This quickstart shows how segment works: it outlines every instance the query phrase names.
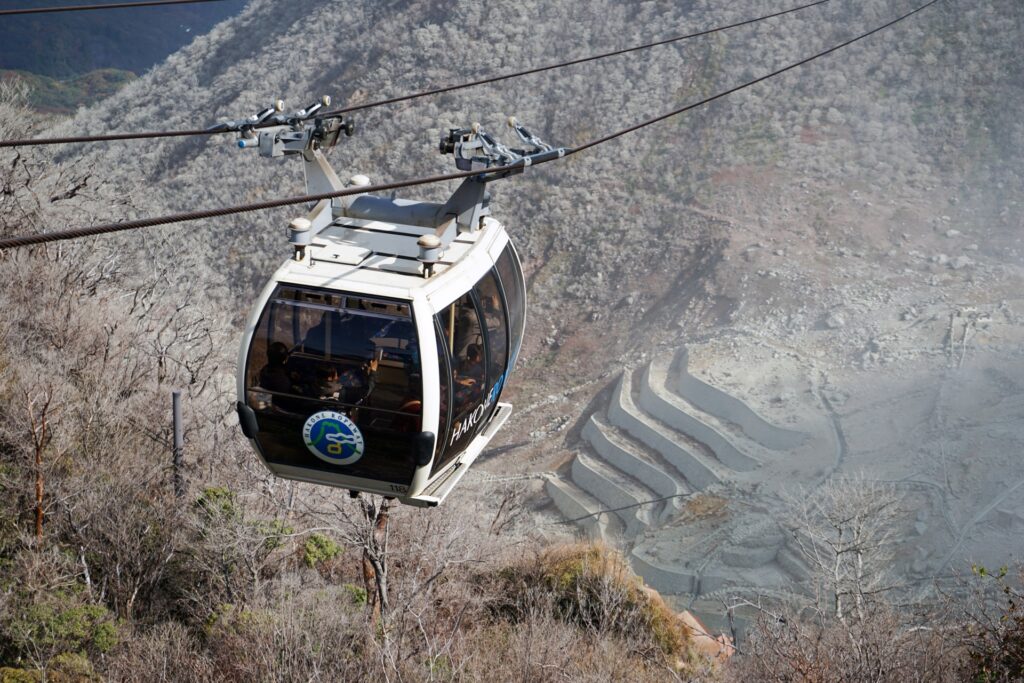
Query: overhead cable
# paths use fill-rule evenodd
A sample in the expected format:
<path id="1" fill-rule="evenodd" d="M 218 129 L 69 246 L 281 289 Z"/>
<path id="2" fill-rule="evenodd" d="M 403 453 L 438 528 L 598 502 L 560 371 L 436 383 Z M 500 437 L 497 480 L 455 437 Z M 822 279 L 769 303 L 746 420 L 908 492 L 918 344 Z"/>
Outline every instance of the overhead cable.
<path id="1" fill-rule="evenodd" d="M 62 6 L 35 8 L 5 9 L 0 10 L 0 16 L 21 15 L 67 12 L 133 8 L 171 5 L 221 2 L 225 0 L 145 0 L 147 1 L 69 6 Z"/>
<path id="2" fill-rule="evenodd" d="M 832 0 L 815 0 L 815 1 L 788 9 L 726 25 L 609 52 L 601 53 L 569 61 L 560 62 L 457 84 L 439 87 L 418 92 L 346 107 L 325 112 L 321 116 L 329 116 L 364 110 L 502 81 L 639 51 L 709 35 L 731 29 L 753 24 L 827 3 Z M 81 143 L 210 135 L 220 134 L 225 131 L 205 129 L 189 129 L 174 131 L 130 132 L 88 136 L 76 136 L 52 138 L 32 138 L 0 141 L 0 148 L 9 147 Z"/>
<path id="3" fill-rule="evenodd" d="M 380 100 L 364 104 L 350 105 L 327 113 L 337 115 L 444 93 L 543 72 L 653 48 L 700 37 L 756 23 L 824 4 L 832 0 L 817 0 L 812 2 L 784 10 L 730 24 L 614 51 L 589 56 L 577 59 L 481 79 L 451 86 L 441 87 L 417 93 Z"/>
<path id="4" fill-rule="evenodd" d="M 0 239 L 0 249 L 11 248 L 150 227 L 251 212 L 280 207 L 303 204 L 341 197 L 429 184 L 472 176 L 484 176 L 522 168 L 514 164 L 479 170 L 465 171 L 374 185 L 361 186 L 325 193 L 306 195 L 241 205 L 181 213 L 118 223 L 110 223 L 68 230 L 34 234 Z M 567 150 L 565 156 L 570 156 L 672 117 L 700 107 L 824 57 L 897 24 L 941 1 L 930 1 L 884 24 L 825 50 L 727 90 Z"/>

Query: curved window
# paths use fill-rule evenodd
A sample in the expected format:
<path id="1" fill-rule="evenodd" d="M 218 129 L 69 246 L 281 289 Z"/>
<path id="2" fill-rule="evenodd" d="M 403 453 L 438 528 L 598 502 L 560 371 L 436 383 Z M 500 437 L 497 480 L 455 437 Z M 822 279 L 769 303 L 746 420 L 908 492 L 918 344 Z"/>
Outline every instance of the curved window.
<path id="1" fill-rule="evenodd" d="M 409 303 L 282 285 L 273 294 L 255 330 L 246 365 L 247 404 L 256 412 L 260 429 L 256 438 L 266 459 L 271 463 L 335 472 L 350 476 L 408 484 L 414 469 L 412 437 L 421 430 L 422 394 L 419 348 Z M 360 456 L 341 465 L 317 454 L 314 446 L 308 446 L 304 433 L 309 417 L 325 410 L 343 414 L 354 424 L 363 444 Z"/>
<path id="2" fill-rule="evenodd" d="M 526 306 L 525 284 L 519 261 L 514 248 L 510 242 L 505 248 L 496 262 L 496 267 L 504 293 L 509 322 L 510 346 L 510 353 L 509 372 L 513 369 L 519 353 L 524 333 Z"/>
<path id="3" fill-rule="evenodd" d="M 505 313 L 505 307 L 496 275 L 492 269 L 473 287 L 479 303 L 486 332 L 486 345 L 488 353 L 487 384 L 489 395 L 489 403 L 495 404 L 504 382 L 508 357 L 508 326 Z"/>
<path id="4" fill-rule="evenodd" d="M 437 315 L 437 322 L 442 331 L 442 342 L 451 360 L 452 388 L 451 414 L 452 419 L 444 449 L 439 448 L 432 474 L 436 472 L 462 451 L 475 434 L 474 426 L 480 421 L 487 383 L 487 360 L 483 328 L 480 321 L 480 316 L 471 293 L 467 293 Z"/>
<path id="5" fill-rule="evenodd" d="M 439 381 L 439 414 L 437 436 L 435 452 L 435 472 L 438 466 L 436 463 L 443 459 L 449 423 L 451 394 L 450 387 L 452 378 L 447 347 L 448 343 L 446 336 L 442 333 L 440 325 L 435 318 L 435 332 L 437 340 L 437 346 Z"/>

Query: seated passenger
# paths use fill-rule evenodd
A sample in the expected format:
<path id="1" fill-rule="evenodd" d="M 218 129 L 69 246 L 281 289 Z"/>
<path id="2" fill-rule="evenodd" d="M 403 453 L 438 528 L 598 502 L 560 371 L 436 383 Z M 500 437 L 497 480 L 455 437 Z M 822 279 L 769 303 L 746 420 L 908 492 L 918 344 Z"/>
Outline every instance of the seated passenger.
<path id="1" fill-rule="evenodd" d="M 267 350 L 268 362 L 259 373 L 258 382 L 259 386 L 272 392 L 292 393 L 292 382 L 286 365 L 289 355 L 288 347 L 283 342 L 273 342 Z"/>
<path id="2" fill-rule="evenodd" d="M 399 410 L 401 414 L 394 417 L 392 423 L 392 429 L 402 433 L 416 433 L 421 431 L 421 422 L 422 404 L 420 400 L 415 398 L 411 398 L 402 404 Z"/>
<path id="3" fill-rule="evenodd" d="M 317 368 L 316 375 L 316 389 L 314 393 L 321 399 L 338 399 L 343 386 L 339 378 L 338 368 L 331 364 L 323 364 Z"/>
<path id="4" fill-rule="evenodd" d="M 309 329 L 302 343 L 301 348 L 304 353 L 321 356 L 324 355 L 330 332 L 340 325 L 341 317 L 337 311 L 330 311 L 323 314 L 320 321 L 313 327 Z"/>
<path id="5" fill-rule="evenodd" d="M 460 368 L 460 375 L 465 378 L 474 380 L 479 383 L 483 384 L 484 370 L 482 353 L 480 345 L 474 344 L 470 344 L 466 347 L 465 356 L 459 364 Z"/>
<path id="6" fill-rule="evenodd" d="M 348 367 L 340 374 L 339 379 L 343 392 L 340 399 L 349 403 L 357 403 L 365 399 L 369 389 L 369 383 L 367 374 L 364 368 Z"/>
<path id="7" fill-rule="evenodd" d="M 453 376 L 455 388 L 454 397 L 454 414 L 459 415 L 472 408 L 479 402 L 483 394 L 485 380 L 482 355 L 480 347 L 475 344 L 470 344 L 466 349 L 465 356 L 459 360 L 457 367 L 453 369 Z"/>
<path id="8" fill-rule="evenodd" d="M 324 313 L 319 323 L 308 331 L 302 345 L 304 352 L 321 356 L 356 358 L 367 358 L 372 354 L 373 344 L 370 339 L 371 334 L 368 330 L 365 321 L 366 316 L 355 315 L 349 312 L 329 311 Z"/>
<path id="9" fill-rule="evenodd" d="M 507 348 L 504 317 L 498 296 L 494 295 L 482 298 L 485 320 L 488 331 L 488 338 L 491 351 L 491 368 L 494 375 L 500 374 L 502 370 L 502 364 L 506 362 Z"/>
<path id="10" fill-rule="evenodd" d="M 289 365 L 290 352 L 287 346 L 281 342 L 273 342 L 268 349 L 268 364 L 259 372 L 258 383 L 260 387 L 271 392 L 271 406 L 279 410 L 290 411 L 303 410 L 303 405 L 290 395 L 301 394 L 305 393 L 303 387 L 298 384 L 298 373 Z"/>

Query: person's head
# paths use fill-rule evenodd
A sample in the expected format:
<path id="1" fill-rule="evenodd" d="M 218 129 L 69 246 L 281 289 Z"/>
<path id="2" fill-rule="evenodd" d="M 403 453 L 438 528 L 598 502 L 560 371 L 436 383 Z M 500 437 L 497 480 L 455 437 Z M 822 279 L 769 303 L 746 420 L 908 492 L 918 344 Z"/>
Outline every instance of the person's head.
<path id="1" fill-rule="evenodd" d="M 317 379 L 321 384 L 325 384 L 337 381 L 339 377 L 338 372 L 336 367 L 332 365 L 323 365 L 317 368 Z"/>
<path id="2" fill-rule="evenodd" d="M 287 345 L 278 341 L 271 344 L 268 350 L 268 360 L 271 365 L 284 365 L 288 358 L 289 352 Z"/>

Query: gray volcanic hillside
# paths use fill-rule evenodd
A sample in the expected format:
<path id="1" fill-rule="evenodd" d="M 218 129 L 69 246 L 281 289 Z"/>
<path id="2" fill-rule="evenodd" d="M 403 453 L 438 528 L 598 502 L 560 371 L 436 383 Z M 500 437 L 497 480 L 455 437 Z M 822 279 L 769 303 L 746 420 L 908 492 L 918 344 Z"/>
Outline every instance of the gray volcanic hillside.
<path id="1" fill-rule="evenodd" d="M 735 320 L 783 334 L 792 316 L 805 327 L 848 298 L 849 293 L 821 286 L 816 267 L 836 275 L 846 266 L 828 256 L 840 250 L 865 254 L 879 285 L 903 267 L 882 258 L 894 248 L 910 250 L 953 201 L 985 230 L 982 252 L 1016 264 L 1013 240 L 1021 221 L 1010 202 L 1022 200 L 1024 134 L 1021 29 L 1024 7 L 1012 0 L 970 5 L 944 0 L 900 25 L 800 69 L 591 151 L 495 185 L 494 211 L 506 221 L 524 256 L 532 296 L 526 376 L 570 385 L 587 381 L 682 330 L 692 338 Z M 730 23 L 779 9 L 775 2 L 652 2 L 418 2 L 284 3 L 254 0 L 242 14 L 222 24 L 110 99 L 81 114 L 56 133 L 192 128 L 253 113 L 278 96 L 298 107 L 327 92 L 340 105 L 406 93 Z M 854 3 L 835 1 L 761 24 L 586 65 L 356 113 L 357 134 L 335 147 L 331 160 L 342 177 L 359 172 L 383 181 L 451 170 L 453 161 L 435 153 L 440 130 L 477 121 L 500 135 L 512 114 L 555 144 L 574 145 L 758 76 L 880 24 L 913 6 L 876 0 Z M 227 135 L 69 147 L 59 157 L 91 165 L 146 215 L 301 194 L 299 165 L 238 150 Z M 148 231 L 158 255 L 172 244 L 207 262 L 209 288 L 224 279 L 240 303 L 225 306 L 237 322 L 267 272 L 286 255 L 281 228 L 297 208 Z M 437 199 L 447 188 L 422 186 L 402 196 Z M 752 286 L 748 276 L 779 270 L 780 259 L 787 272 Z"/>
<path id="2" fill-rule="evenodd" d="M 1023 133 L 1011 106 L 991 106 L 992 101 L 1019 102 L 1019 4 L 1007 1 L 968 8 L 944 1 L 905 24 L 803 69 L 537 174 L 502 188 L 497 205 L 535 254 L 555 230 L 570 244 L 585 244 L 589 230 L 621 225 L 626 211 L 657 212 L 660 205 L 714 200 L 714 174 L 740 166 L 761 167 L 826 179 L 866 179 L 925 187 L 942 171 L 1009 172 L 998 157 L 975 163 L 991 153 L 1009 160 Z M 338 103 L 350 103 L 515 69 L 722 24 L 777 9 L 773 2 L 730 3 L 726 10 L 709 3 L 486 3 L 462 2 L 443 8 L 431 2 L 348 2 L 343 12 L 330 2 L 277 3 L 254 0 L 242 15 L 228 20 L 110 100 L 80 115 L 66 129 L 80 132 L 197 126 L 250 113 L 279 95 L 295 106 L 326 92 Z M 432 152 L 440 129 L 476 120 L 499 131 L 511 113 L 560 144 L 575 144 L 762 73 L 884 21 L 908 4 L 835 2 L 749 28 L 561 71 L 392 106 L 358 115 L 359 133 L 333 153 L 336 167 L 387 179 L 446 169 L 450 163 Z M 210 206 L 291 193 L 299 187 L 298 169 L 279 167 L 236 151 L 221 137 L 93 146 L 81 152 L 123 186 L 146 197 L 138 202 L 145 212 Z M 600 206 L 600 225 L 587 223 L 585 206 Z M 274 221 L 256 216 L 238 224 L 270 226 Z M 249 229 L 246 239 L 271 246 Z M 223 226 L 199 231 L 220 234 Z"/>
<path id="3" fill-rule="evenodd" d="M 788 204 L 853 190 L 921 198 L 942 187 L 1019 197 L 1022 180 L 1017 158 L 1024 143 L 1024 125 L 1016 114 L 1022 99 L 1020 29 L 1024 8 L 1010 0 L 975 5 L 943 1 L 900 26 L 784 76 L 564 162 L 496 185 L 494 205 L 522 246 L 533 281 L 535 323 L 557 319 L 560 336 L 621 325 L 623 333 L 602 344 L 602 352 L 617 353 L 636 346 L 625 332 L 637 324 L 661 329 L 689 307 L 688 328 L 721 322 L 738 306 L 738 292 L 707 293 L 731 230 L 717 218 L 730 216 L 758 220 L 767 234 L 786 242 Z M 241 15 L 225 22 L 100 106 L 83 112 L 57 133 L 194 127 L 246 115 L 279 97 L 299 107 L 325 93 L 349 104 L 582 55 L 749 18 L 779 9 L 775 3 L 596 3 L 426 2 L 278 3 L 254 0 Z M 381 181 L 449 170 L 452 161 L 435 153 L 440 130 L 476 120 L 502 135 L 504 118 L 514 114 L 555 144 L 574 145 L 779 67 L 890 19 L 912 5 L 874 0 L 861 3 L 836 2 L 749 27 L 641 53 L 356 114 L 358 133 L 335 149 L 331 158 L 342 177 L 359 171 Z M 65 149 L 62 159 L 82 158 L 134 199 L 139 216 L 299 193 L 302 177 L 296 164 L 261 160 L 223 136 Z M 236 294 L 244 299 L 285 252 L 279 228 L 295 210 L 256 214 L 165 230 L 170 235 L 188 235 L 215 268 L 232 276 Z M 603 319 L 606 307 L 640 291 L 644 304 Z M 443 188 L 421 188 L 407 196 L 439 197 Z M 749 313 L 762 304 L 755 291 L 744 304 Z M 855 229 L 841 239 L 858 241 Z"/>

